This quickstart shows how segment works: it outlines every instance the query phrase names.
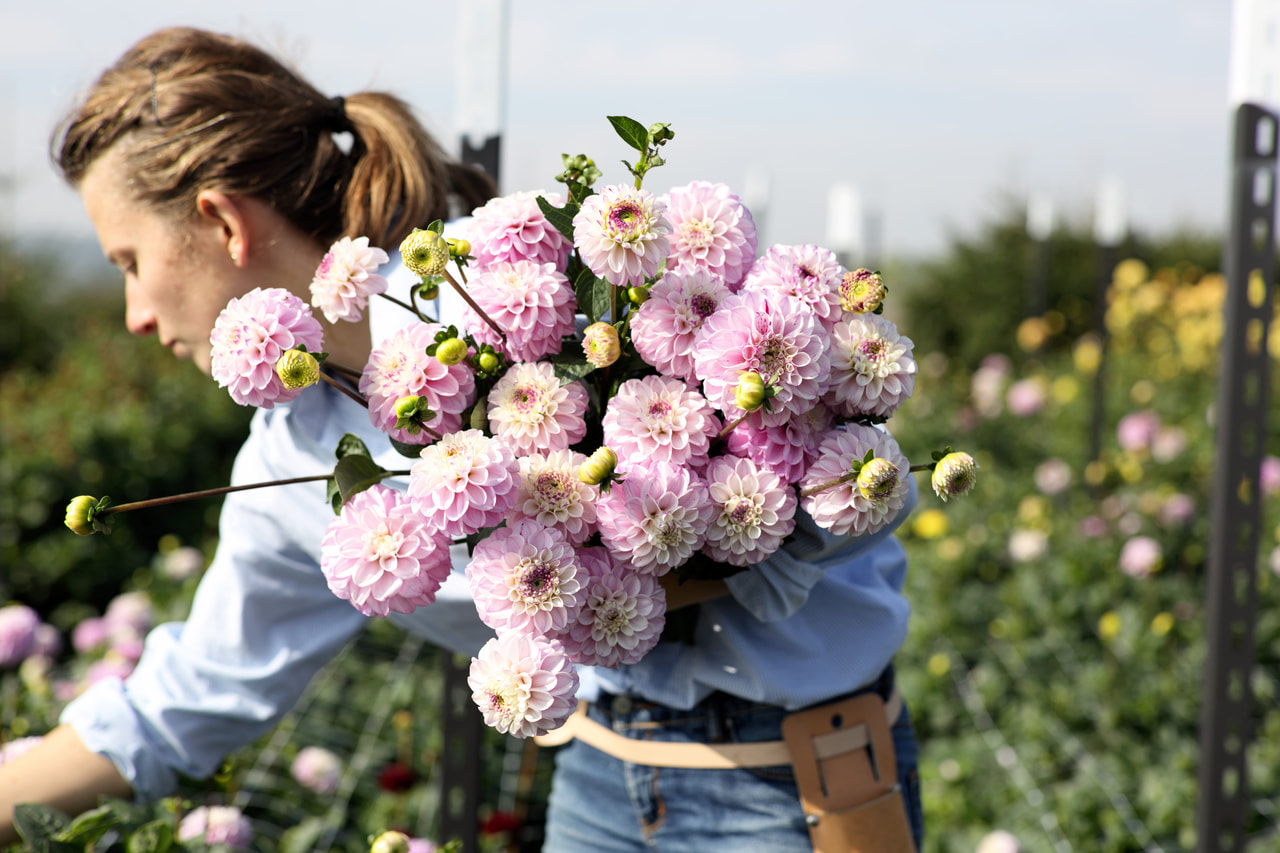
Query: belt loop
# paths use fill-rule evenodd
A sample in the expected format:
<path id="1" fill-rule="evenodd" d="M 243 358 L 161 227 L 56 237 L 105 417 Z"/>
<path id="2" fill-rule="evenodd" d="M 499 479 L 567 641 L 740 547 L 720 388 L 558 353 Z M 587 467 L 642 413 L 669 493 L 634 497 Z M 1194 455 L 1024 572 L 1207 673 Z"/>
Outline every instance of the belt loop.
<path id="1" fill-rule="evenodd" d="M 726 716 L 723 698 L 724 694 L 717 691 L 709 695 L 706 700 L 707 720 L 707 742 L 712 743 L 723 743 L 726 739 Z"/>

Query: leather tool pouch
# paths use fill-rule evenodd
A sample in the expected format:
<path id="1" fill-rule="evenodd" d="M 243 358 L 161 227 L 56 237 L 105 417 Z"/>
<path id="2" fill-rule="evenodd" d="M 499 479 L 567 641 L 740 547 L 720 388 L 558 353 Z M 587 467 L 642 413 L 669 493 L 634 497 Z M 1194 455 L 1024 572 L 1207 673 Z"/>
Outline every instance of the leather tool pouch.
<path id="1" fill-rule="evenodd" d="M 876 693 L 867 693 L 786 716 L 781 729 L 793 759 L 794 769 L 815 853 L 915 853 L 915 848 L 897 776 L 896 760 L 883 700 Z"/>

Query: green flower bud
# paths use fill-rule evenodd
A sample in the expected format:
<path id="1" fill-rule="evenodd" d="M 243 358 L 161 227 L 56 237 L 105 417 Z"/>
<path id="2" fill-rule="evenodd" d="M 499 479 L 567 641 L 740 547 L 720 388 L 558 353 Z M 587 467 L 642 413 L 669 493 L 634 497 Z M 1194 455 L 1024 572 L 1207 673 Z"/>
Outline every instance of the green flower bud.
<path id="1" fill-rule="evenodd" d="M 429 301 L 436 299 L 439 295 L 439 287 L 438 280 L 434 279 L 430 281 L 425 281 L 416 287 L 415 294 L 417 298 Z"/>
<path id="2" fill-rule="evenodd" d="M 398 399 L 393 407 L 397 418 L 411 418 L 416 414 L 420 400 L 419 396 L 410 395 Z"/>
<path id="3" fill-rule="evenodd" d="M 426 398 L 419 396 L 405 396 L 397 400 L 394 406 L 394 411 L 397 417 L 395 428 L 408 431 L 411 435 L 417 435 L 421 432 L 423 424 L 430 422 L 436 417 L 436 413 L 430 409 Z"/>
<path id="4" fill-rule="evenodd" d="M 893 494 L 899 483 L 899 473 L 898 468 L 886 459 L 877 457 L 863 463 L 858 475 L 856 483 L 860 494 L 869 501 L 878 502 L 886 500 Z"/>
<path id="5" fill-rule="evenodd" d="M 597 322 L 587 326 L 584 332 L 584 338 L 583 347 L 586 360 L 597 368 L 607 367 L 617 361 L 620 356 L 620 343 L 617 329 L 609 323 L 603 322 Z"/>
<path id="6" fill-rule="evenodd" d="M 468 346 L 466 342 L 456 337 L 439 342 L 435 354 L 436 359 L 443 365 L 450 366 L 461 363 L 466 357 L 468 353 Z"/>
<path id="7" fill-rule="evenodd" d="M 944 502 L 953 497 L 960 497 L 970 493 L 976 482 L 977 463 L 969 454 L 961 452 L 950 452 L 938 461 L 933 471 L 931 480 L 934 491 Z"/>
<path id="8" fill-rule="evenodd" d="M 401 243 L 400 249 L 405 265 L 416 274 L 423 278 L 443 274 L 449 259 L 449 244 L 436 231 L 416 229 Z"/>
<path id="9" fill-rule="evenodd" d="M 650 291 L 649 286 L 633 286 L 626 289 L 626 295 L 630 303 L 635 306 L 639 306 L 648 300 Z"/>
<path id="10" fill-rule="evenodd" d="M 612 449 L 606 446 L 601 446 L 595 450 L 587 460 L 580 467 L 578 472 L 579 480 L 588 485 L 601 485 L 613 477 L 617 464 L 617 455 Z"/>
<path id="11" fill-rule="evenodd" d="M 319 363 L 315 356 L 302 350 L 291 349 L 284 352 L 276 362 L 275 370 L 285 387 L 294 390 L 308 387 L 318 382 L 320 375 Z"/>
<path id="12" fill-rule="evenodd" d="M 79 496 L 72 499 L 66 508 L 65 523 L 68 528 L 78 535 L 89 535 L 95 532 L 93 520 L 99 508 L 99 500 L 92 496 Z"/>
<path id="13" fill-rule="evenodd" d="M 395 831 L 386 831 L 373 840 L 370 849 L 370 853 L 409 853 L 411 839 L 403 833 Z"/>
<path id="14" fill-rule="evenodd" d="M 878 273 L 861 269 L 845 273 L 839 287 L 841 306 L 844 311 L 854 313 L 874 313 L 879 310 L 887 294 L 887 289 Z"/>
<path id="15" fill-rule="evenodd" d="M 496 354 L 492 352 L 483 352 L 478 357 L 477 362 L 480 371 L 486 374 L 492 374 L 498 370 L 501 365 L 500 360 Z"/>
<path id="16" fill-rule="evenodd" d="M 457 238 L 445 238 L 449 246 L 450 258 L 454 260 L 464 259 L 470 256 L 471 246 L 468 240 Z"/>
<path id="17" fill-rule="evenodd" d="M 766 387 L 762 378 L 758 372 L 749 371 L 743 373 L 734 392 L 735 402 L 740 408 L 747 412 L 754 411 L 762 406 L 767 396 Z"/>

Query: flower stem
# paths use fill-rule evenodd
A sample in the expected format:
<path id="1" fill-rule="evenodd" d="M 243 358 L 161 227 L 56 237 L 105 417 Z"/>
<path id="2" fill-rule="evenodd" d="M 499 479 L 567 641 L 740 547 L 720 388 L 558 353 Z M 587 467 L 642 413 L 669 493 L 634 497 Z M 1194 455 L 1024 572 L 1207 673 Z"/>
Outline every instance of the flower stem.
<path id="1" fill-rule="evenodd" d="M 802 498 L 806 498 L 814 495 L 826 490 L 851 481 L 855 481 L 858 476 L 858 472 L 850 472 L 842 476 L 801 490 L 798 495 Z"/>
<path id="2" fill-rule="evenodd" d="M 384 292 L 379 295 L 396 305 L 409 311 L 419 318 L 419 320 L 426 322 L 427 318 L 423 314 L 415 305 L 408 304 L 403 301 Z"/>
<path id="3" fill-rule="evenodd" d="M 932 471 L 936 468 L 937 464 L 935 461 L 930 463 L 913 465 L 909 467 L 908 472 L 912 473 L 924 471 Z"/>
<path id="4" fill-rule="evenodd" d="M 461 284 L 445 269 L 443 274 L 453 288 L 463 299 L 499 337 L 505 345 L 506 342 L 506 333 L 472 298 L 465 287 Z"/>
<path id="5" fill-rule="evenodd" d="M 722 441 L 727 438 L 728 434 L 750 416 L 753 412 L 746 412 L 728 424 L 720 431 L 716 437 L 715 441 Z"/>
<path id="6" fill-rule="evenodd" d="M 330 479 L 333 474 L 323 474 L 297 478 L 236 486 L 227 486 L 110 506 L 96 514 L 100 517 L 126 511 L 155 507 L 190 500 L 221 495 L 241 491 L 270 486 L 289 485 Z"/>
<path id="7" fill-rule="evenodd" d="M 364 407 L 368 408 L 368 402 L 366 398 L 334 379 L 322 370 L 320 374 L 321 379 L 337 389 Z"/>

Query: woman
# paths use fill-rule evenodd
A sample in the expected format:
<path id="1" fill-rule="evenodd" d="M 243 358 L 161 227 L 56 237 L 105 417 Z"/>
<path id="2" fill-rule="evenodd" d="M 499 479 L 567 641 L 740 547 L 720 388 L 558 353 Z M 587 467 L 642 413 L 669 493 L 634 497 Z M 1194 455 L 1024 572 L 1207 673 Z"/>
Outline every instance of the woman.
<path id="1" fill-rule="evenodd" d="M 484 177 L 448 161 L 398 100 L 371 92 L 330 100 L 263 52 L 238 40 L 189 29 L 171 29 L 146 37 L 102 76 L 67 122 L 60 139 L 59 166 L 80 192 L 107 257 L 126 274 L 127 325 L 210 371 L 209 331 L 227 301 L 256 287 L 285 287 L 302 296 L 328 244 L 342 236 L 369 236 L 373 245 L 395 247 L 412 228 L 449 215 L 448 197 L 469 211 L 492 193 Z M 219 551 L 201 584 L 186 624 L 157 627 L 135 672 L 126 682 L 105 681 L 68 706 L 60 727 L 37 749 L 0 769 L 0 844 L 12 838 L 12 804 L 39 800 L 73 813 L 92 807 L 100 794 L 154 798 L 171 792 L 178 773 L 208 776 L 225 754 L 263 734 L 290 708 L 315 672 L 359 629 L 365 617 L 330 593 L 319 569 L 319 543 L 330 516 L 319 484 L 231 494 L 223 505 Z M 584 669 L 581 698 L 592 700 L 591 717 L 633 738 L 675 741 L 777 741 L 785 714 L 852 693 L 892 695 L 891 659 L 905 637 L 908 608 L 900 593 L 906 561 L 889 528 L 863 541 L 834 537 L 802 519 L 795 540 L 767 561 L 728 580 L 667 585 L 669 610 L 700 602 L 695 644 L 663 643 L 638 664 L 613 670 Z M 577 742 L 558 754 L 546 849 L 555 851 L 760 849 L 774 851 L 812 849 L 794 778 L 788 766 L 676 769 Z M 289 404 L 258 412 L 233 474 L 233 482 L 256 482 L 325 472 L 340 435 L 356 432 L 374 449 L 388 446 L 361 408 L 323 384 Z M 446 647 L 473 654 L 490 633 L 478 620 L 459 571 L 467 555 L 455 549 L 455 572 L 432 604 L 396 621 Z M 335 363 L 357 366 L 406 314 L 374 304 L 363 321 L 325 327 L 326 347 Z M 905 709 L 891 720 L 905 807 L 920 843 L 913 735 Z M 412 279 L 394 263 L 386 272 L 395 287 Z M 378 460 L 388 468 L 404 466 L 389 447 Z M 347 152 L 334 135 L 352 137 Z"/>

